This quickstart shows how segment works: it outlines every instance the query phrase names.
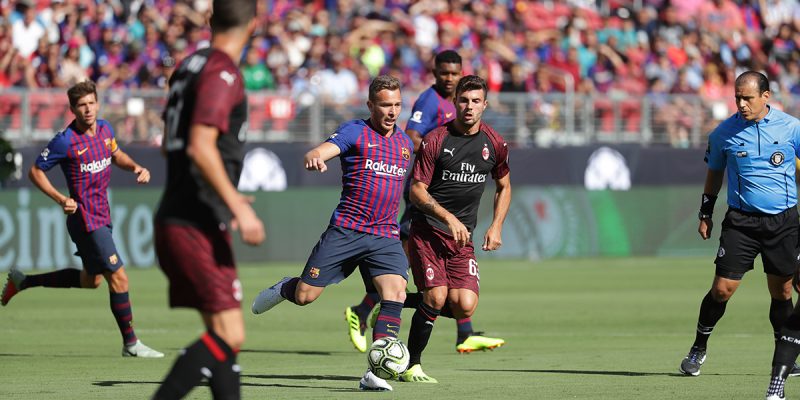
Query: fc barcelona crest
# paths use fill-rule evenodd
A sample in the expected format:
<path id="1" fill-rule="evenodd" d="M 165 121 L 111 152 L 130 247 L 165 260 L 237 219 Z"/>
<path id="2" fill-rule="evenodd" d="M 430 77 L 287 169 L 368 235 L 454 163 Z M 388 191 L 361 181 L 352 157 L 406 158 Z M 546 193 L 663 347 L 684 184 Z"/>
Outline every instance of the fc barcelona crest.
<path id="1" fill-rule="evenodd" d="M 481 153 L 482 157 L 485 161 L 489 159 L 490 153 L 486 144 L 485 143 Z"/>
<path id="2" fill-rule="evenodd" d="M 319 277 L 319 272 L 320 272 L 319 268 L 316 267 L 312 267 L 309 271 L 309 276 L 313 279 L 315 279 Z"/>
<path id="3" fill-rule="evenodd" d="M 407 160 L 410 158 L 410 152 L 408 148 L 403 147 L 402 150 L 402 157 Z"/>
<path id="4" fill-rule="evenodd" d="M 118 258 L 116 254 L 114 254 L 109 257 L 109 263 L 113 265 L 116 265 L 118 262 Z"/>
<path id="5" fill-rule="evenodd" d="M 103 140 L 105 141 L 104 142 L 105 146 L 108 150 L 112 150 L 111 138 L 107 138 Z"/>

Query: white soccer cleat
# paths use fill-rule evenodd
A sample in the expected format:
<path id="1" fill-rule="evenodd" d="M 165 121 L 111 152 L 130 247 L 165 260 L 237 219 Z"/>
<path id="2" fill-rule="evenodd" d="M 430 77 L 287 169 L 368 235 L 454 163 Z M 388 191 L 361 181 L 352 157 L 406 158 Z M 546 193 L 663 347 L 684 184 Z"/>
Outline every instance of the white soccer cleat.
<path id="1" fill-rule="evenodd" d="M 251 307 L 252 313 L 259 314 L 269 310 L 286 299 L 280 295 L 282 286 L 287 282 L 293 278 L 291 277 L 285 277 L 270 287 L 261 291 L 255 299 Z"/>
<path id="2" fill-rule="evenodd" d="M 391 385 L 389 385 L 387 381 L 375 375 L 371 370 L 367 370 L 363 377 L 361 379 L 359 383 L 359 389 L 366 391 L 392 391 L 393 389 Z"/>
<path id="3" fill-rule="evenodd" d="M 147 346 L 138 339 L 137 342 L 131 345 L 124 345 L 122 351 L 122 356 L 125 357 L 152 358 L 163 358 L 164 354 L 151 348 Z"/>

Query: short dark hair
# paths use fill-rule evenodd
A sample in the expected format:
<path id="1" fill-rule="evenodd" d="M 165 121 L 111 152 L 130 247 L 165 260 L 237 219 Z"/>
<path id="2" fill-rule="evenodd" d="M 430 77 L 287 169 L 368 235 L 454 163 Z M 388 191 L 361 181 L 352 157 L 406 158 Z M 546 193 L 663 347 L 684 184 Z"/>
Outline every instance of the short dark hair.
<path id="1" fill-rule="evenodd" d="M 67 94 L 69 101 L 71 107 L 74 107 L 80 98 L 93 93 L 97 101 L 97 93 L 96 86 L 94 82 L 90 80 L 85 80 L 74 85 L 67 90 Z"/>
<path id="2" fill-rule="evenodd" d="M 382 90 L 388 90 L 392 91 L 400 89 L 400 81 L 396 77 L 388 75 L 380 75 L 373 79 L 369 87 L 369 100 L 372 101 L 374 100 L 378 92 Z"/>
<path id="3" fill-rule="evenodd" d="M 256 0 L 213 0 L 212 14 L 210 20 L 212 31 L 217 32 L 224 32 L 239 27 L 243 27 L 255 17 L 256 13 Z"/>
<path id="4" fill-rule="evenodd" d="M 435 57 L 434 61 L 436 66 L 443 63 L 451 63 L 455 64 L 462 65 L 462 59 L 460 55 L 456 51 L 452 50 L 445 50 L 438 53 Z"/>
<path id="5" fill-rule="evenodd" d="M 488 87 L 486 81 L 482 78 L 478 76 L 474 75 L 468 75 L 461 78 L 458 83 L 456 87 L 455 94 L 457 98 L 461 93 L 466 91 L 477 90 L 482 90 L 485 98 L 488 91 Z"/>
<path id="6" fill-rule="evenodd" d="M 759 90 L 759 94 L 763 94 L 765 92 L 770 90 L 769 81 L 766 75 L 757 71 L 749 70 L 744 72 L 737 77 L 735 83 L 736 86 L 739 86 L 748 82 L 755 80 L 757 84 Z"/>

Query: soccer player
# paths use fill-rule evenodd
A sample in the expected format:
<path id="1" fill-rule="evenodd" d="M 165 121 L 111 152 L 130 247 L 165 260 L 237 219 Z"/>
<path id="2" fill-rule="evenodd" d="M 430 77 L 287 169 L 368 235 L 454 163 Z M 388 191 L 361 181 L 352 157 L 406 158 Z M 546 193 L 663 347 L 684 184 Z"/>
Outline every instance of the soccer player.
<path id="1" fill-rule="evenodd" d="M 462 74 L 462 58 L 456 51 L 446 50 L 437 54 L 434 59 L 434 67 L 432 71 L 436 83 L 422 93 L 413 106 L 410 119 L 407 123 L 406 132 L 414 143 L 415 152 L 417 152 L 422 138 L 435 128 L 453 120 L 456 114 L 454 99 L 455 87 Z M 359 304 L 345 309 L 345 319 L 348 325 L 348 331 L 350 339 L 356 349 L 364 353 L 368 347 L 365 332 L 370 312 L 378 302 L 377 293 L 367 293 Z M 494 348 L 504 345 L 505 341 L 501 339 L 482 336 L 482 332 L 474 332 L 470 316 L 457 320 L 457 332 L 456 351 L 463 353 Z M 408 256 L 407 242 L 411 220 L 411 205 L 409 194 L 411 180 L 409 176 L 406 180 L 403 194 L 405 202 L 405 208 L 400 220 L 400 237 L 404 250 Z M 403 308 L 417 308 L 422 300 L 422 293 L 408 293 Z M 454 318 L 449 306 L 445 304 L 441 316 Z M 369 324 L 373 325 L 373 320 L 369 319 Z"/>
<path id="2" fill-rule="evenodd" d="M 157 400 L 182 398 L 204 378 L 208 379 L 213 397 L 217 399 L 240 399 L 240 370 L 236 357 L 245 339 L 245 328 L 241 309 L 242 289 L 237 273 L 232 249 L 230 229 L 239 230 L 243 243 L 258 246 L 265 238 L 264 226 L 245 197 L 235 190 L 242 170 L 242 154 L 247 125 L 247 104 L 243 79 L 238 66 L 242 51 L 255 29 L 256 0 L 214 0 L 210 23 L 212 33 L 211 46 L 196 52 L 184 59 L 170 79 L 165 121 L 164 151 L 167 157 L 167 182 L 155 219 L 155 249 L 159 264 L 169 281 L 169 307 L 186 307 L 198 310 L 206 330 L 199 338 L 183 350 L 153 397 Z"/>
<path id="3" fill-rule="evenodd" d="M 0 301 L 4 307 L 18 292 L 36 287 L 97 289 L 104 278 L 109 283 L 110 307 L 123 339 L 122 355 L 128 357 L 159 358 L 164 354 L 145 346 L 137 337 L 133 328 L 133 313 L 128 291 L 129 285 L 123 261 L 117 253 L 112 236 L 112 228 L 107 191 L 111 176 L 111 163 L 134 173 L 139 184 L 147 184 L 150 179 L 150 172 L 138 164 L 118 147 L 112 127 L 106 120 L 97 119 L 99 107 L 95 83 L 86 80 L 70 87 L 67 91 L 71 111 L 75 118 L 64 131 L 58 133 L 41 153 L 29 171 L 29 178 L 41 191 L 56 202 L 67 216 L 66 223 L 69 235 L 76 246 L 83 265 L 82 269 L 69 268 L 37 275 L 27 275 L 15 269 L 10 270 Z M 65 176 L 69 192 L 67 197 L 53 186 L 45 173 L 56 165 L 60 166 Z"/>
<path id="4" fill-rule="evenodd" d="M 409 369 L 399 377 L 401 381 L 432 383 L 438 382 L 421 369 L 421 356 L 429 339 L 435 322 L 445 304 L 449 302 L 455 316 L 460 319 L 472 316 L 478 304 L 479 272 L 471 236 L 476 224 L 478 207 L 489 173 L 495 181 L 494 212 L 492 221 L 483 239 L 482 250 L 491 251 L 500 248 L 502 225 L 511 202 L 511 188 L 508 161 L 508 148 L 503 138 L 480 118 L 487 106 L 487 84 L 478 76 L 470 75 L 460 79 L 455 92 L 456 119 L 433 131 L 424 138 L 412 172 L 411 200 L 414 205 L 409 240 L 409 259 L 416 286 L 422 290 L 423 299 L 412 319 L 408 343 L 410 358 Z"/>
<path id="5" fill-rule="evenodd" d="M 707 342 L 715 326 L 725 312 L 727 303 L 738 287 L 745 273 L 752 269 L 755 257 L 760 253 L 771 299 L 769 318 L 777 341 L 782 327 L 792 311 L 791 278 L 797 267 L 798 250 L 798 221 L 794 158 L 800 154 L 800 125 L 795 118 L 767 105 L 771 95 L 768 78 L 759 72 L 747 71 L 738 76 L 735 82 L 735 95 L 738 112 L 719 124 L 710 135 L 705 157 L 708 167 L 699 214 L 698 232 L 704 241 L 710 237 L 713 225 L 712 218 L 715 203 L 726 172 L 728 176 L 727 211 L 723 220 L 715 263 L 716 269 L 711 288 L 701 302 L 695 340 L 687 356 L 682 360 L 679 369 L 682 374 L 697 376 L 706 358 Z"/>
<path id="6" fill-rule="evenodd" d="M 341 125 L 326 141 L 307 153 L 303 159 L 306 170 L 325 172 L 328 168 L 326 161 L 339 156 L 343 172 L 340 202 L 332 215 L 328 227 L 312 251 L 300 277 L 286 278 L 259 293 L 252 306 L 252 312 L 259 315 L 285 300 L 300 305 L 310 304 L 320 296 L 326 286 L 337 283 L 349 276 L 358 266 L 367 291 L 379 293 L 381 307 L 373 333 L 373 340 L 386 336 L 397 337 L 400 331 L 401 313 L 406 292 L 408 262 L 399 239 L 397 217 L 404 177 L 409 168 L 413 145 L 411 139 L 396 125 L 402 102 L 399 79 L 384 75 L 375 78 L 370 84 L 367 104 L 371 118 L 364 120 L 351 120 Z M 360 382 L 361 390 L 392 390 L 391 385 L 368 370 Z"/>

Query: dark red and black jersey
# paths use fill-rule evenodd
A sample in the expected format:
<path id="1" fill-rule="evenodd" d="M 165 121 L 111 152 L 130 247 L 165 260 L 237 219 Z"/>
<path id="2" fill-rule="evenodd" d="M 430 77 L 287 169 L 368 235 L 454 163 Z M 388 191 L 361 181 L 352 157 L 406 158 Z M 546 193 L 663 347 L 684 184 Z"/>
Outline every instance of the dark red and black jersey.
<path id="1" fill-rule="evenodd" d="M 217 144 L 227 175 L 236 187 L 242 170 L 243 146 L 247 128 L 247 105 L 242 76 L 237 66 L 227 54 L 212 48 L 207 48 L 198 51 L 184 59 L 170 79 L 167 107 L 164 113 L 165 133 L 162 146 L 167 156 L 167 178 L 165 191 L 156 216 L 156 220 L 182 222 L 200 226 L 226 224 L 233 218 L 231 212 L 216 192 L 206 181 L 186 153 L 191 126 L 197 124 L 217 127 L 220 133 Z"/>
<path id="2" fill-rule="evenodd" d="M 423 140 L 412 172 L 413 179 L 427 184 L 429 193 L 441 206 L 454 215 L 471 231 L 475 229 L 480 200 L 484 190 L 486 181 L 490 173 L 493 179 L 503 178 L 509 173 L 508 160 L 508 149 L 505 140 L 486 123 L 481 123 L 479 132 L 474 135 L 464 135 L 453 130 L 453 121 L 426 134 Z M 431 225 L 449 233 L 449 227 L 437 219 L 414 208 L 411 220 L 425 220 Z"/>

